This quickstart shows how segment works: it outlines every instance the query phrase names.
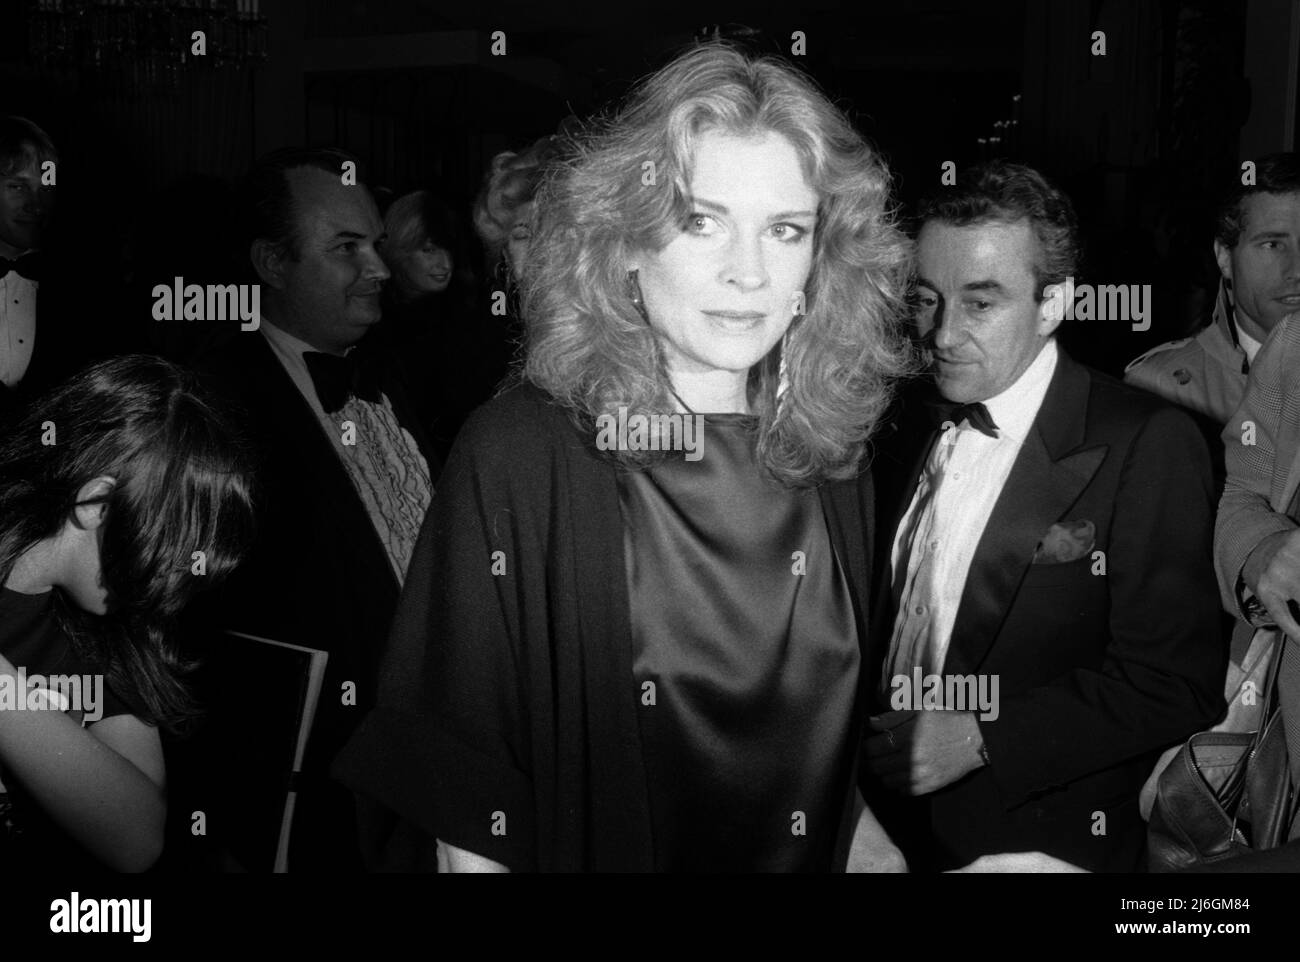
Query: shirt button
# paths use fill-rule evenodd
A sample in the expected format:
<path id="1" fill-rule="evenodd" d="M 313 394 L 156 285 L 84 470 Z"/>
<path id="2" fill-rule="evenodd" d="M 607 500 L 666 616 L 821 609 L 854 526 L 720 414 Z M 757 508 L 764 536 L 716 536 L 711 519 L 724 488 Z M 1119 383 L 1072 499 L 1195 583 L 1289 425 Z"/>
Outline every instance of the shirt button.
<path id="1" fill-rule="evenodd" d="M 929 545 L 930 550 L 937 550 L 939 543 L 937 540 L 932 540 Z"/>
<path id="2" fill-rule="evenodd" d="M 958 471 L 954 471 L 952 476 L 954 480 L 961 480 L 961 473 Z"/>
<path id="3" fill-rule="evenodd" d="M 924 614 L 925 609 L 923 605 L 917 605 L 915 608 L 915 614 L 919 616 Z"/>

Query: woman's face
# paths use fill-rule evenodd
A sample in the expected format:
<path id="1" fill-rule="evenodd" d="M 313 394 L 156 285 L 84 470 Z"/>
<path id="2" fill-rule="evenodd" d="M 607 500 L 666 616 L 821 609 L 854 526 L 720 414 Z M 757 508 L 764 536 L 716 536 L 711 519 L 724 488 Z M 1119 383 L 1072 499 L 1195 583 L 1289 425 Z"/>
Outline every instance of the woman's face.
<path id="1" fill-rule="evenodd" d="M 70 599 L 76 606 L 89 613 L 103 615 L 108 611 L 108 591 L 103 582 L 99 539 L 95 538 L 93 543 L 87 543 L 82 551 L 78 552 L 61 586 Z"/>
<path id="2" fill-rule="evenodd" d="M 798 153 L 786 138 L 773 132 L 745 138 L 712 130 L 698 137 L 690 184 L 692 210 L 681 230 L 663 249 L 633 257 L 628 266 L 637 271 L 648 316 L 665 343 L 670 374 L 747 371 L 774 347 L 787 329 L 811 269 L 818 196 L 804 176 Z"/>
<path id="3" fill-rule="evenodd" d="M 95 499 L 106 498 L 112 489 L 112 480 L 106 477 L 93 480 L 81 488 L 73 518 L 65 522 L 59 541 L 59 561 L 56 582 L 75 605 L 85 611 L 101 615 L 106 613 L 108 608 L 108 591 L 103 579 L 101 559 L 104 524 L 108 510 L 105 501 Z"/>
<path id="4" fill-rule="evenodd" d="M 450 251 L 426 239 L 418 248 L 399 252 L 390 267 L 400 291 L 409 295 L 441 293 L 447 289 L 451 280 L 454 263 Z"/>
<path id="5" fill-rule="evenodd" d="M 530 201 L 514 209 L 505 250 L 513 276 L 521 281 L 524 276 L 524 261 L 532 234 L 531 222 L 536 202 Z"/>

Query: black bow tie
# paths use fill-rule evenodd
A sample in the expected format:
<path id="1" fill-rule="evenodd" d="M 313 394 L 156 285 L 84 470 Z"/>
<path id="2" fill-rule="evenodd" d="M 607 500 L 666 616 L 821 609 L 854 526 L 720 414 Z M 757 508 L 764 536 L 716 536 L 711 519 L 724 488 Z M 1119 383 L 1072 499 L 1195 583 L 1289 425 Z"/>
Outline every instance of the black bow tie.
<path id="1" fill-rule="evenodd" d="M 319 400 L 326 413 L 333 414 L 343 407 L 351 395 L 372 402 L 379 402 L 381 396 L 379 380 L 369 365 L 361 362 L 354 353 L 342 357 L 323 353 L 306 351 L 303 356 Z"/>
<path id="2" fill-rule="evenodd" d="M 42 264 L 41 255 L 37 252 L 31 252 L 21 256 L 16 260 L 0 257 L 0 278 L 4 277 L 11 271 L 29 280 L 39 281 Z"/>
<path id="3" fill-rule="evenodd" d="M 936 425 L 942 427 L 946 422 L 958 427 L 963 421 L 969 422 L 970 426 L 989 437 L 999 438 L 998 429 L 986 407 L 982 402 L 976 402 L 961 404 L 940 400 L 934 400 L 929 402 Z"/>

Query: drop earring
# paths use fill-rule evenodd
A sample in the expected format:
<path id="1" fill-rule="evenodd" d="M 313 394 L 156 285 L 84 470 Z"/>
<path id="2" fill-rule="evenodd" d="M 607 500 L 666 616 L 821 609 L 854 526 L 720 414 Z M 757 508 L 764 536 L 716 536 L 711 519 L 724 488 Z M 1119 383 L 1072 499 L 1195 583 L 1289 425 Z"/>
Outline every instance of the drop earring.
<path id="1" fill-rule="evenodd" d="M 639 270 L 633 269 L 628 272 L 628 295 L 634 307 L 648 327 L 650 323 L 639 282 Z"/>
<path id="2" fill-rule="evenodd" d="M 495 265 L 493 273 L 502 290 L 508 290 L 513 283 L 513 278 L 507 255 L 503 250 Z"/>
<path id="3" fill-rule="evenodd" d="M 788 365 L 788 356 L 790 337 L 790 332 L 788 328 L 781 340 L 778 374 L 778 384 L 776 392 L 776 400 L 778 414 L 790 385 Z"/>

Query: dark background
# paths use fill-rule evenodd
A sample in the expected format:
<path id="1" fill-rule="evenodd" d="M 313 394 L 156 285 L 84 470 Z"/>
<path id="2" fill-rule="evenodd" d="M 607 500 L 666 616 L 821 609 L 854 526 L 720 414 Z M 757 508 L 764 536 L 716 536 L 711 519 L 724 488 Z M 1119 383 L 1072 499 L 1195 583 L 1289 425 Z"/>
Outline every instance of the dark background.
<path id="1" fill-rule="evenodd" d="M 571 114 L 586 118 L 697 38 L 719 34 L 743 39 L 753 49 L 790 54 L 793 31 L 806 34 L 806 56 L 792 58 L 812 74 L 890 161 L 904 207 L 937 182 L 942 164 L 1002 155 L 1036 165 L 1068 189 L 1081 215 L 1087 254 L 1081 281 L 1153 285 L 1153 329 L 1139 334 L 1122 322 L 1076 322 L 1065 338 L 1081 358 L 1114 372 L 1148 346 L 1193 330 L 1207 318 L 1217 276 L 1210 254 L 1212 202 L 1248 158 L 1296 146 L 1300 0 L 1027 0 L 752 3 L 729 13 L 705 3 L 376 0 L 281 0 L 259 5 L 255 19 L 238 22 L 235 0 L 205 9 L 131 2 L 112 8 L 71 0 L 52 13 L 33 0 L 8 0 L 0 37 L 0 112 L 24 114 L 46 128 L 60 148 L 57 234 L 105 288 L 100 325 L 148 323 L 151 285 L 180 274 L 195 282 L 227 281 L 230 253 L 229 183 L 261 152 L 291 143 L 338 144 L 361 156 L 369 182 L 400 192 L 431 186 L 466 216 L 488 162 L 498 150 L 522 147 Z M 183 57 L 196 24 L 209 33 L 208 57 Z M 490 53 L 495 30 L 506 31 L 507 55 Z M 1096 29 L 1106 34 L 1106 56 L 1090 53 Z"/>

